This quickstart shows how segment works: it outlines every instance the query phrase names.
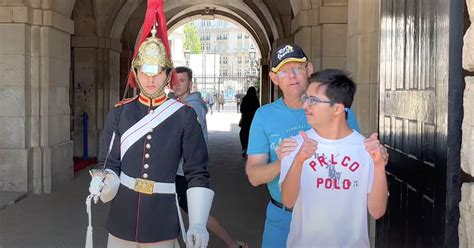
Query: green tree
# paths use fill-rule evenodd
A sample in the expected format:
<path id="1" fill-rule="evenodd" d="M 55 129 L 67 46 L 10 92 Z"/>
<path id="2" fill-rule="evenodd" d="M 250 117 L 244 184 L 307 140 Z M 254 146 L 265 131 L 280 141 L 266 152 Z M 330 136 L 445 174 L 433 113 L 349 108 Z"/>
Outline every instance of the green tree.
<path id="1" fill-rule="evenodd" d="M 190 23 L 188 23 L 184 25 L 184 48 L 189 50 L 192 54 L 200 54 L 201 52 L 201 44 L 197 28 L 196 26 Z"/>

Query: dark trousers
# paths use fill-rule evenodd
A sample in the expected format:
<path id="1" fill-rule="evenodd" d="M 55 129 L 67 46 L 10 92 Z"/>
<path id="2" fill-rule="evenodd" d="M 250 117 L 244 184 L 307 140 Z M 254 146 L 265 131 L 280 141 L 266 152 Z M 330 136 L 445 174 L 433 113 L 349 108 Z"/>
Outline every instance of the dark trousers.
<path id="1" fill-rule="evenodd" d="M 242 148 L 242 151 L 246 151 L 248 145 L 249 131 L 250 127 L 241 127 L 241 129 L 239 133 L 240 140 Z"/>

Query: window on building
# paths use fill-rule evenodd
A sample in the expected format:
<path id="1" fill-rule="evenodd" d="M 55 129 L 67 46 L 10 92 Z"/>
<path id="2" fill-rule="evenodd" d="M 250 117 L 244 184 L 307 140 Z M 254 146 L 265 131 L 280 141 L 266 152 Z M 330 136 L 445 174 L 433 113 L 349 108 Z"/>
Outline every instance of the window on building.
<path id="1" fill-rule="evenodd" d="M 238 64 L 241 64 L 242 62 L 242 57 L 240 56 L 238 56 L 237 60 Z"/>

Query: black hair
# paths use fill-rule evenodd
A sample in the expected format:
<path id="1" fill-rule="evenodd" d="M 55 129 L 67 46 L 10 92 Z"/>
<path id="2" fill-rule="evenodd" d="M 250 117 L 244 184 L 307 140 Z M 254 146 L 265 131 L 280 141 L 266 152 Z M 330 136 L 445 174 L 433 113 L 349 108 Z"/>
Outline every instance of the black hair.
<path id="1" fill-rule="evenodd" d="M 246 94 L 246 95 L 255 96 L 256 98 L 257 94 L 256 89 L 254 86 L 250 86 L 247 91 Z"/>
<path id="2" fill-rule="evenodd" d="M 325 94 L 329 99 L 330 101 L 343 104 L 345 108 L 350 108 L 352 104 L 356 90 L 356 85 L 352 79 L 344 71 L 337 69 L 325 69 L 314 73 L 310 75 L 309 79 L 309 83 L 320 83 L 320 86 L 326 86 Z"/>
<path id="3" fill-rule="evenodd" d="M 175 68 L 177 74 L 178 73 L 187 73 L 189 81 L 192 81 L 193 75 L 192 75 L 193 73 L 191 69 L 187 67 L 181 66 Z"/>

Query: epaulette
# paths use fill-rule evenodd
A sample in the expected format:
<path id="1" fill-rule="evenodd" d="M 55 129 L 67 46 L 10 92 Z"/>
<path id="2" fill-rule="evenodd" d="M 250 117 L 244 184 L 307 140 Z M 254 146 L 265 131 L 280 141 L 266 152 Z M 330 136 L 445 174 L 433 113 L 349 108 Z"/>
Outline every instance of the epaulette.
<path id="1" fill-rule="evenodd" d="M 117 107 L 122 106 L 131 102 L 132 102 L 138 98 L 138 95 L 132 98 L 127 98 L 120 101 L 116 104 L 115 105 L 114 107 Z"/>

